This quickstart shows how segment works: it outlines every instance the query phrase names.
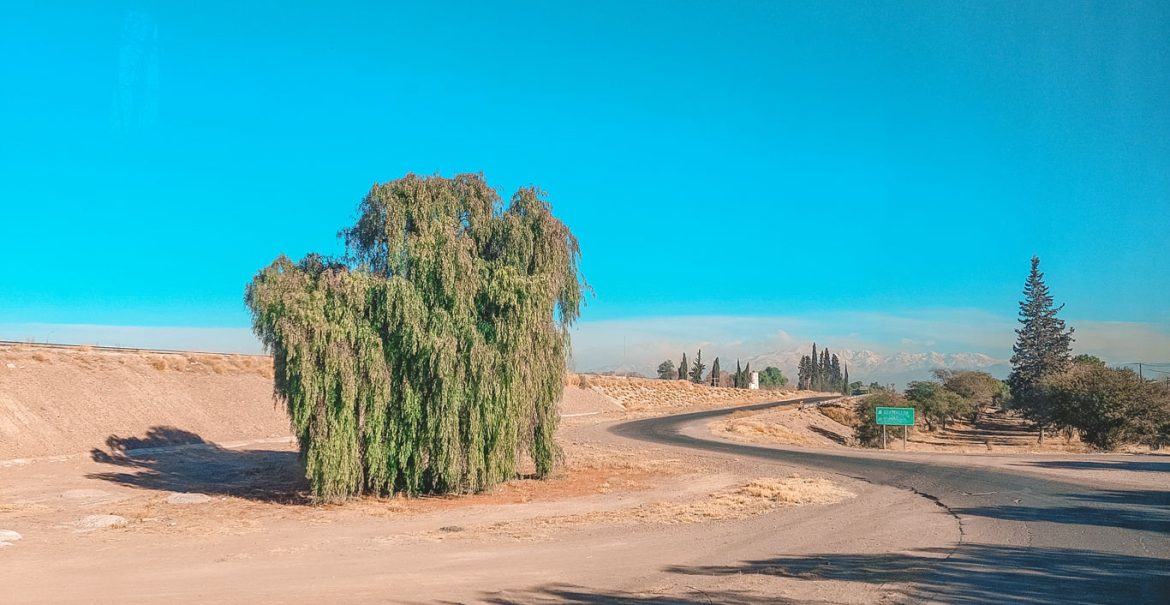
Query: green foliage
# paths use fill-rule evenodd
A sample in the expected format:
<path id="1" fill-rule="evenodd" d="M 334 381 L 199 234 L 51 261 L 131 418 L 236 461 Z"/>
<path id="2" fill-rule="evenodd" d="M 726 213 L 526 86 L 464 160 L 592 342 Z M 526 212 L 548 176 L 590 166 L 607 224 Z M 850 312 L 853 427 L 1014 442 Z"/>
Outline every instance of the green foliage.
<path id="1" fill-rule="evenodd" d="M 870 447 L 877 447 L 881 445 L 882 428 L 876 422 L 876 407 L 907 407 L 907 402 L 901 395 L 893 391 L 883 390 L 861 398 L 857 401 L 856 410 L 858 422 L 854 429 L 854 436 L 859 445 Z"/>
<path id="2" fill-rule="evenodd" d="M 930 381 L 915 381 L 909 383 L 905 391 L 905 398 L 926 421 L 928 430 L 933 431 L 937 425 L 944 429 L 948 421 L 971 412 L 973 408 L 971 403 L 942 384 Z"/>
<path id="3" fill-rule="evenodd" d="M 658 367 L 657 371 L 659 379 L 670 380 L 677 379 L 677 373 L 673 361 L 669 360 L 664 360 Z"/>
<path id="4" fill-rule="evenodd" d="M 1014 354 L 1011 360 L 1013 369 L 1008 381 L 1014 405 L 1028 418 L 1039 425 L 1042 437 L 1044 427 L 1055 423 L 1054 411 L 1040 386 L 1047 377 L 1061 373 L 1069 367 L 1072 341 L 1072 328 L 1066 330 L 1064 321 L 1056 316 L 1064 305 L 1056 306 L 1040 271 L 1038 257 L 1032 257 L 1031 262 L 1031 271 L 1024 288 L 1024 300 L 1020 302 L 1020 328 L 1016 329 L 1017 341 L 1013 348 Z"/>
<path id="5" fill-rule="evenodd" d="M 1060 426 L 1073 428 L 1079 431 L 1083 441 L 1099 449 L 1112 449 L 1124 443 L 1136 443 L 1159 447 L 1170 441 L 1170 390 L 1164 385 L 1142 381 L 1133 370 L 1110 368 L 1092 359 L 1082 359 L 1065 372 L 1047 376 L 1041 383 L 1040 390 L 1052 409 L 1054 423 Z"/>
<path id="6" fill-rule="evenodd" d="M 734 388 L 746 388 L 746 384 L 744 378 L 743 371 L 739 360 L 737 360 L 736 372 L 734 378 Z"/>
<path id="7" fill-rule="evenodd" d="M 848 374 L 845 366 L 836 354 L 831 354 L 828 349 L 823 349 L 818 356 L 816 344 L 814 342 L 811 355 L 802 357 L 798 364 L 798 389 L 830 392 L 838 392 L 847 394 Z"/>
<path id="8" fill-rule="evenodd" d="M 708 378 L 708 383 L 712 386 L 720 387 L 720 366 L 719 359 L 717 356 L 712 364 L 711 371 Z"/>
<path id="9" fill-rule="evenodd" d="M 683 353 L 682 359 L 678 367 L 678 380 L 686 380 L 689 369 L 687 358 L 685 352 Z"/>
<path id="10" fill-rule="evenodd" d="M 348 254 L 341 260 L 311 255 L 296 263 L 282 256 L 257 274 L 245 292 L 255 332 L 274 357 L 275 393 L 287 406 L 314 497 L 325 501 L 360 494 L 474 492 L 515 476 L 521 455 L 531 456 L 539 476 L 549 475 L 559 454 L 553 436 L 569 343 L 568 327 L 578 318 L 584 285 L 578 273 L 578 242 L 536 189 L 520 189 L 506 207 L 479 174 L 452 178 L 409 176 L 373 187 L 361 203 L 356 225 L 342 231 Z"/>
<path id="11" fill-rule="evenodd" d="M 776 388 L 781 387 L 787 384 L 788 380 L 777 367 L 769 366 L 759 374 L 760 388 Z"/>
<path id="12" fill-rule="evenodd" d="M 702 383 L 704 370 L 706 369 L 706 365 L 702 363 L 702 359 L 701 350 L 699 350 L 696 358 L 690 370 L 690 379 L 693 383 L 700 384 Z"/>
<path id="13" fill-rule="evenodd" d="M 1078 354 L 1071 360 L 1075 364 L 1081 364 L 1094 365 L 1100 367 L 1106 367 L 1106 363 L 1096 356 L 1088 354 Z"/>
<path id="14" fill-rule="evenodd" d="M 946 389 L 958 395 L 966 401 L 975 409 L 1002 403 L 1006 395 L 1006 385 L 1000 380 L 985 372 L 980 371 L 935 369 L 933 373 L 936 379 L 940 381 Z"/>

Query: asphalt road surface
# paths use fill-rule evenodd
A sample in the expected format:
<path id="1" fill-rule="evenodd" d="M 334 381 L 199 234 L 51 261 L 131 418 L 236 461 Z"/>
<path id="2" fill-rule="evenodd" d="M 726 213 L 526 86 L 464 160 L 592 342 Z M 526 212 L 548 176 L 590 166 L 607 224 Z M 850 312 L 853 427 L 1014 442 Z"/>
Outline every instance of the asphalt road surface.
<path id="1" fill-rule="evenodd" d="M 914 491 L 944 507 L 960 524 L 962 541 L 947 553 L 829 554 L 814 556 L 785 556 L 778 546 L 776 558 L 745 561 L 733 566 L 679 571 L 700 574 L 773 574 L 801 578 L 910 583 L 913 602 L 1033 604 L 1170 603 L 1170 490 L 1106 488 L 992 468 L 973 468 L 933 460 L 929 454 L 892 456 L 883 452 L 841 453 L 755 446 L 707 439 L 705 425 L 716 417 L 740 410 L 755 410 L 821 401 L 829 398 L 810 399 L 715 410 L 623 423 L 610 429 L 617 435 L 639 440 L 803 466 Z M 1143 470 L 1170 473 L 1170 460 L 1164 457 L 1130 455 L 1121 462 Z M 1072 468 L 1095 465 L 1093 457 L 1069 456 L 1069 460 L 1050 462 Z"/>

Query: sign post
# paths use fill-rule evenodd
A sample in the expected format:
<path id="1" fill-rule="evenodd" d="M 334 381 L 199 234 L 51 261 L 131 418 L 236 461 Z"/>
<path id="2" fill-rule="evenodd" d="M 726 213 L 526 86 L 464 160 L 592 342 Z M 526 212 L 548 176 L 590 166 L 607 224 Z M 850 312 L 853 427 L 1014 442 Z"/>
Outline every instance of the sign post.
<path id="1" fill-rule="evenodd" d="M 906 450 L 907 434 L 908 426 L 913 426 L 915 422 L 915 408 L 877 407 L 875 410 L 875 418 L 878 425 L 882 426 L 883 442 L 883 449 L 887 448 L 887 439 L 886 426 L 890 425 L 903 427 L 903 449 Z"/>

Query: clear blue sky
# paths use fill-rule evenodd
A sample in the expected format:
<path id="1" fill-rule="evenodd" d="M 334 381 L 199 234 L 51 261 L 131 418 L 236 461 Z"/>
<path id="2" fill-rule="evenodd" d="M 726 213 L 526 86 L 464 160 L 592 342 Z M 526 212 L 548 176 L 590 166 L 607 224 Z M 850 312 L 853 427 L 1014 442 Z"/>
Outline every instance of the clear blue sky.
<path id="1" fill-rule="evenodd" d="M 358 4 L 261 2 L 17 2 L 0 8 L 0 260 L 0 322 L 246 328 L 242 289 L 255 271 L 278 255 L 337 251 L 335 232 L 352 221 L 355 205 L 372 183 L 414 173 L 482 172 L 506 196 L 519 185 L 538 184 L 582 242 L 584 272 L 598 294 L 585 311 L 585 322 L 669 316 L 814 316 L 820 312 L 912 313 L 917 309 L 960 309 L 1011 317 L 1032 255 L 1037 253 L 1070 320 L 1135 323 L 1165 333 L 1170 315 L 1170 2 L 766 2 L 474 3 L 403 7 L 376 2 Z"/>

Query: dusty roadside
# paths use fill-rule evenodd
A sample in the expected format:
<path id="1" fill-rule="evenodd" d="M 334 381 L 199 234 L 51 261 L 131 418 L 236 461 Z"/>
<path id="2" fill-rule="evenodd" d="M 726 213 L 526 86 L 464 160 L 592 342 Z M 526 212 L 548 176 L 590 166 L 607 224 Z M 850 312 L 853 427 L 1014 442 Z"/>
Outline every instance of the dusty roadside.
<path id="1" fill-rule="evenodd" d="M 839 549 L 843 552 L 939 548 L 955 541 L 955 525 L 928 502 L 899 490 L 799 470 L 801 480 L 850 493 L 836 503 L 787 504 L 750 496 L 745 511 L 720 500 L 771 479 L 789 480 L 798 470 L 654 447 L 610 446 L 597 447 L 617 450 L 626 463 L 584 479 L 557 479 L 545 486 L 512 485 L 469 499 L 375 500 L 325 507 L 215 494 L 207 503 L 184 505 L 169 504 L 170 491 L 137 487 L 93 476 L 100 463 L 28 465 L 0 470 L 0 527 L 14 527 L 24 538 L 1 551 L 0 579 L 13 602 L 249 602 L 317 598 L 340 602 L 428 602 L 441 599 L 467 602 L 482 600 L 574 602 L 567 594 L 675 597 L 705 593 L 722 602 L 774 602 L 778 597 L 864 603 L 898 595 L 899 586 L 707 573 L 751 558 Z M 565 427 L 567 440 L 590 444 L 607 422 Z M 94 515 L 117 515 L 127 520 L 121 527 L 86 529 L 79 522 Z M 881 510 L 906 510 L 915 520 L 901 528 L 880 522 Z M 240 448 L 237 455 L 270 463 L 280 460 L 280 450 Z M 45 582 L 50 577 L 69 577 L 68 583 Z M 244 477 L 254 468 L 236 469 Z M 664 467 L 670 471 L 641 474 Z"/>
<path id="2" fill-rule="evenodd" d="M 833 547 L 845 552 L 944 548 L 957 538 L 953 520 L 913 494 L 815 471 L 632 442 L 609 435 L 607 426 L 650 411 L 624 411 L 593 390 L 568 387 L 560 438 L 566 453 L 563 469 L 550 481 L 517 480 L 486 493 L 456 498 L 365 499 L 340 505 L 316 506 L 305 503 L 293 443 L 276 437 L 221 445 L 210 440 L 175 448 L 166 430 L 93 445 L 99 452 L 46 458 L 0 467 L 0 528 L 20 536 L 0 549 L 0 585 L 5 585 L 6 602 L 261 602 L 320 599 L 336 602 L 580 602 L 587 598 L 698 598 L 726 602 L 774 602 L 784 599 L 866 603 L 897 598 L 901 585 L 800 579 L 718 572 L 754 557 L 820 552 Z M 909 510 L 915 520 L 900 527 L 881 523 L 881 509 Z"/>

